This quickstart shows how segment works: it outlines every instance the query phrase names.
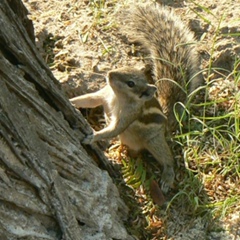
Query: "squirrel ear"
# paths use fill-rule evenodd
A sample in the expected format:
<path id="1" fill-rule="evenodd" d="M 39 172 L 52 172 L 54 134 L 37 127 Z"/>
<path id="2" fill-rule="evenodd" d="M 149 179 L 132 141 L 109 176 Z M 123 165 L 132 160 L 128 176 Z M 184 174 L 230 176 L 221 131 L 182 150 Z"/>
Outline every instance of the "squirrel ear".
<path id="1" fill-rule="evenodd" d="M 148 83 L 153 84 L 154 84 L 154 82 L 152 70 L 152 66 L 150 64 L 146 64 L 145 67 L 144 66 L 141 70 L 145 76 L 147 80 Z"/>

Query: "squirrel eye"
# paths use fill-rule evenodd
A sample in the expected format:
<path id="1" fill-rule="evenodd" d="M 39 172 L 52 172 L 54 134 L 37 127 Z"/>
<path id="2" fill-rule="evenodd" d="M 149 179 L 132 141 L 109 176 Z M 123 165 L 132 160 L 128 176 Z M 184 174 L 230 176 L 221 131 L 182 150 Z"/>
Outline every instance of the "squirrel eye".
<path id="1" fill-rule="evenodd" d="M 128 87 L 130 87 L 131 88 L 135 86 L 135 83 L 132 81 L 128 81 L 127 83 Z"/>

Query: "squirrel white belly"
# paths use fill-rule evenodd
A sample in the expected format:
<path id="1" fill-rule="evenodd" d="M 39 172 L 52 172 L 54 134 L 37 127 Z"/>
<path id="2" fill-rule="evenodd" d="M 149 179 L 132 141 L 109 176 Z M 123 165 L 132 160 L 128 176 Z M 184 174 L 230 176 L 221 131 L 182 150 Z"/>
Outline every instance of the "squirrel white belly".
<path id="1" fill-rule="evenodd" d="M 123 27 L 123 31 L 130 35 L 132 39 L 141 43 L 146 49 L 150 56 L 152 64 L 152 72 L 155 85 L 149 84 L 143 71 L 130 67 L 126 67 L 110 71 L 107 78 L 107 85 L 102 89 L 96 92 L 77 97 L 69 100 L 78 108 L 92 108 L 100 105 L 104 106 L 107 124 L 106 128 L 96 132 L 93 129 L 93 134 L 85 138 L 83 143 L 90 144 L 96 141 L 107 138 L 112 138 L 119 135 L 122 143 L 127 146 L 133 152 L 137 153 L 144 149 L 148 150 L 163 167 L 163 171 L 161 179 L 162 185 L 162 190 L 165 192 L 172 187 L 174 182 L 173 157 L 165 137 L 166 129 L 172 128 L 176 123 L 174 112 L 174 107 L 177 102 L 185 102 L 188 95 L 201 84 L 201 77 L 198 57 L 193 45 L 194 39 L 193 34 L 185 27 L 181 21 L 172 11 L 167 8 L 154 5 L 140 6 L 130 10 L 128 15 L 127 22 Z"/>

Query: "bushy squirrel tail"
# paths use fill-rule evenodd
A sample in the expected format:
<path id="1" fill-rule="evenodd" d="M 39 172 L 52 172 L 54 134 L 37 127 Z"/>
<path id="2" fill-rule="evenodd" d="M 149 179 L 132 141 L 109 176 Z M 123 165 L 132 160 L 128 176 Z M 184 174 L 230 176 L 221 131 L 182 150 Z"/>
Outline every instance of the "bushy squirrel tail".
<path id="1" fill-rule="evenodd" d="M 200 70 L 200 63 L 196 49 L 196 42 L 194 35 L 176 14 L 170 8 L 158 5 L 159 4 L 153 4 L 149 5 L 141 5 L 132 7 L 123 15 L 124 23 L 122 26 L 123 33 L 127 35 L 131 41 L 140 43 L 148 53 L 152 63 L 152 70 L 154 81 L 158 89 L 158 96 L 164 112 L 167 116 L 173 114 L 173 105 L 177 102 L 185 102 L 188 94 L 193 91 L 199 86 L 202 85 L 202 78 Z"/>
<path id="2" fill-rule="evenodd" d="M 196 41 L 193 34 L 177 15 L 170 8 L 162 6 L 158 4 L 152 4 L 150 5 L 141 5 L 130 8 L 125 19 L 125 24 L 123 28 L 127 33 L 131 39 L 142 44 L 147 51 L 148 51 L 153 63 L 154 71 L 154 75 L 157 81 L 163 77 L 168 78 L 170 74 L 175 77 L 173 80 L 177 81 L 181 84 L 176 77 L 176 70 L 187 71 L 186 76 L 183 76 L 191 79 L 199 71 L 199 60 L 195 49 Z M 180 79 L 182 79 L 183 73 L 181 75 Z"/>

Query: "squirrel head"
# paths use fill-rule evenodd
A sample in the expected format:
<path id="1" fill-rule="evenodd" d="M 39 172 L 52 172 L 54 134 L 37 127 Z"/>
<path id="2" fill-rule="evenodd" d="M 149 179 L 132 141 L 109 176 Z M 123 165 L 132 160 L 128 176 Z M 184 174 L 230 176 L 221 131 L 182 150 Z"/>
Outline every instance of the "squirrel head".
<path id="1" fill-rule="evenodd" d="M 157 89 L 154 85 L 148 83 L 145 74 L 140 70 L 128 67 L 123 67 L 125 68 L 120 68 L 109 72 L 107 78 L 109 84 L 113 90 L 117 97 L 125 99 L 127 101 L 132 101 L 145 102 L 153 98 L 155 93 Z"/>

